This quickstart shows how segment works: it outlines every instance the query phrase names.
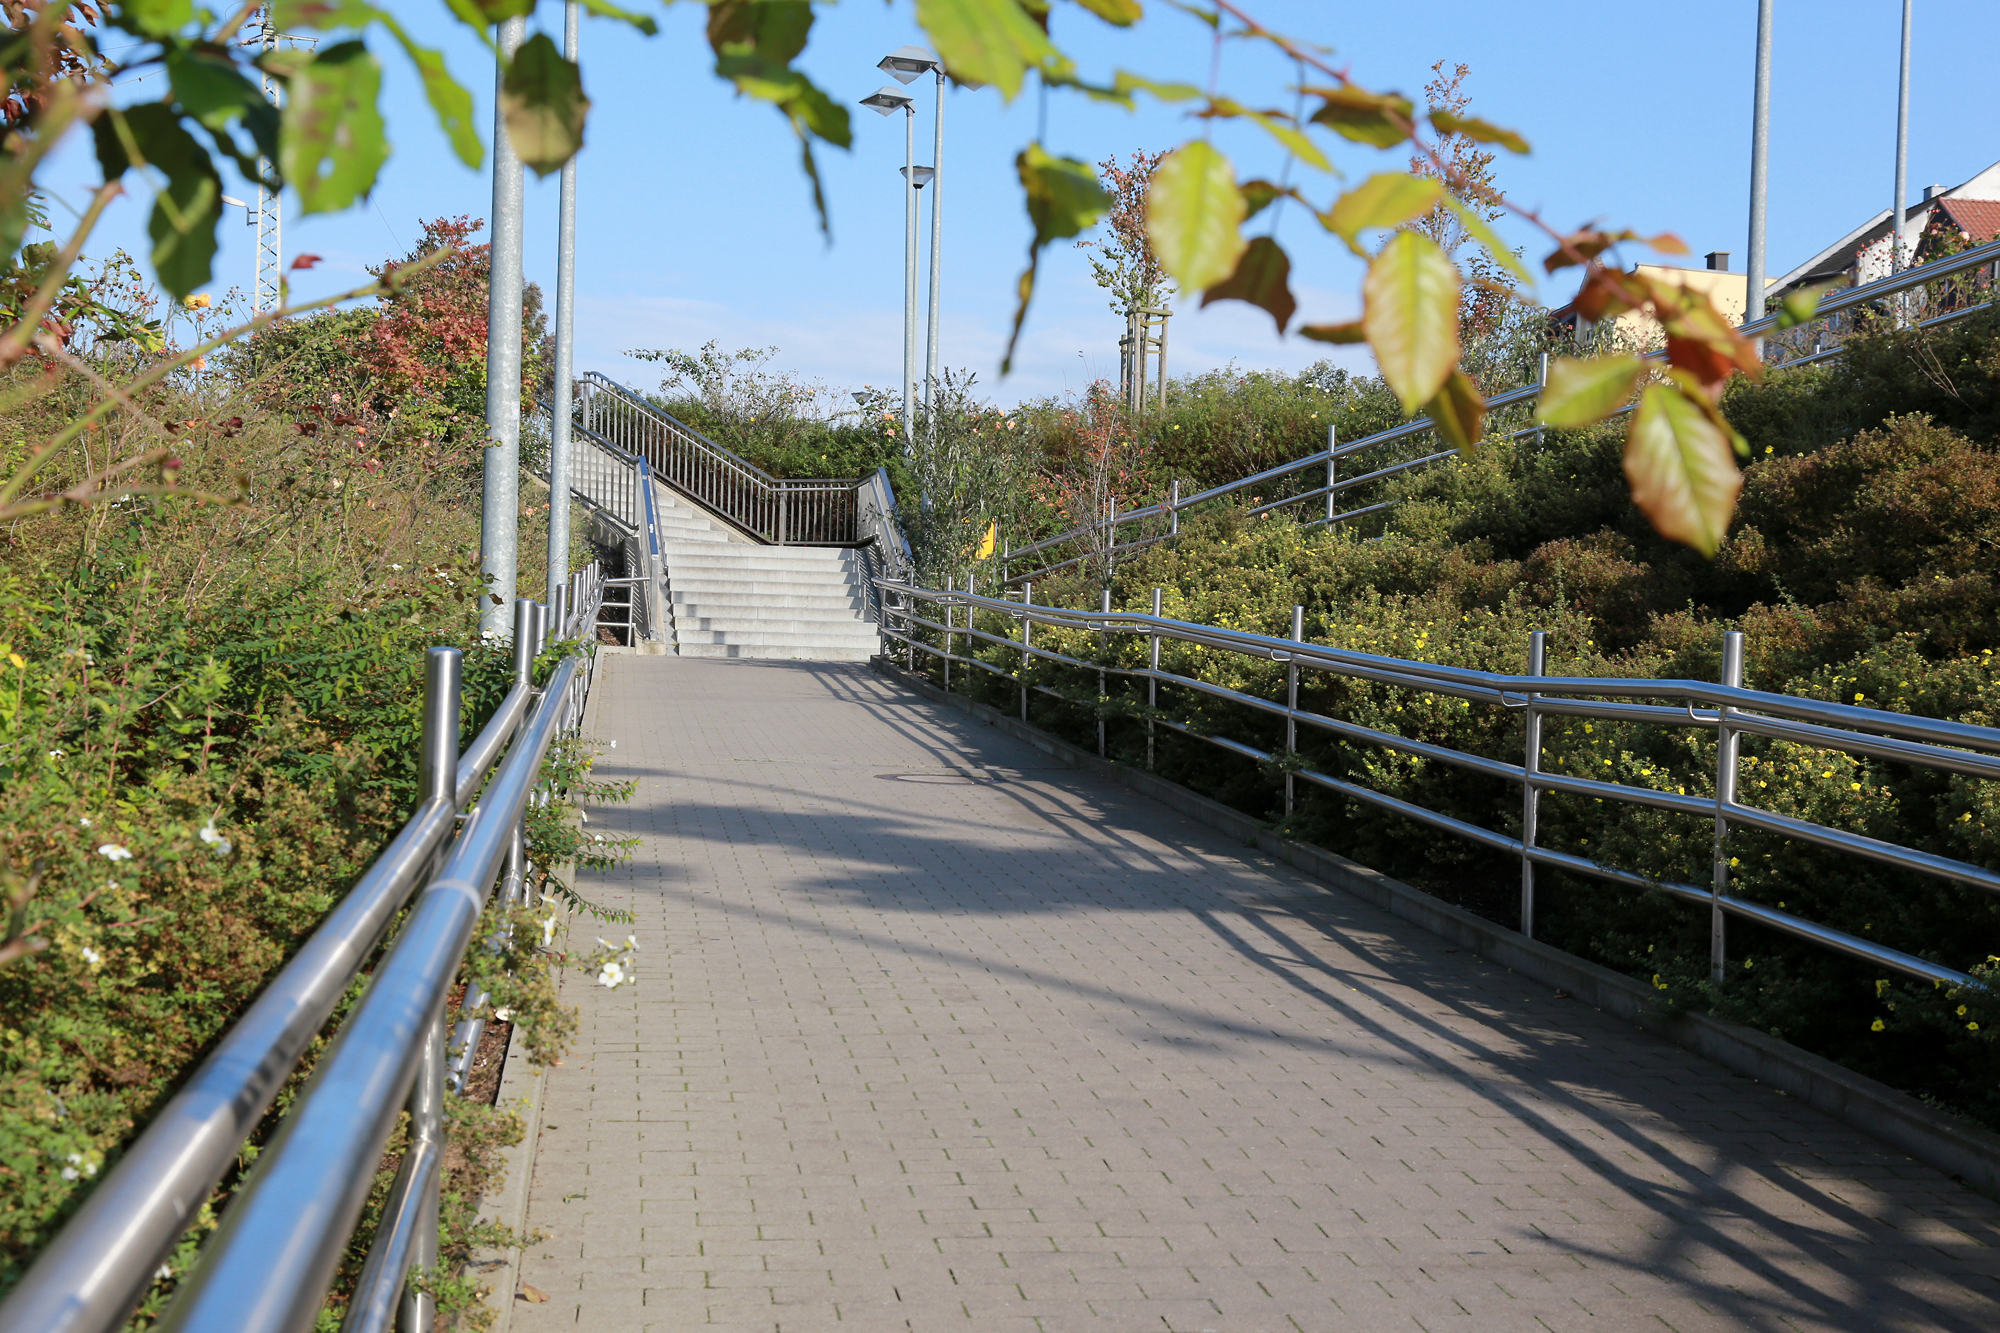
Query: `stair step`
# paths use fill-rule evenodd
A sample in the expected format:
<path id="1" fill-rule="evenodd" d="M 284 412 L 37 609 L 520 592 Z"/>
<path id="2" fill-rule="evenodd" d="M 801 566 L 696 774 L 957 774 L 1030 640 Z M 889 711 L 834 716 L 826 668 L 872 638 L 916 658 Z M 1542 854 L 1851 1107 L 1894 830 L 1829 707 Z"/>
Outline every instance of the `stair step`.
<path id="1" fill-rule="evenodd" d="M 832 640 L 820 633 L 796 632 L 779 629 L 761 630 L 725 630 L 699 629 L 677 632 L 677 640 L 683 647 L 699 644 L 782 646 L 809 648 L 816 647 L 837 647 L 846 648 L 879 642 L 874 633 L 847 635 Z"/>
<path id="2" fill-rule="evenodd" d="M 692 658 L 796 661 L 865 662 L 878 655 L 876 646 L 812 649 L 773 645 L 695 643 L 679 647 L 679 655 Z"/>
<path id="3" fill-rule="evenodd" d="M 776 594 L 760 598 L 731 597 L 725 593 L 697 595 L 678 589 L 671 598 L 677 615 L 685 608 L 690 613 L 710 614 L 755 613 L 768 608 L 823 612 L 853 618 L 866 608 L 860 596 L 833 593 L 819 595 L 803 592 Z"/>

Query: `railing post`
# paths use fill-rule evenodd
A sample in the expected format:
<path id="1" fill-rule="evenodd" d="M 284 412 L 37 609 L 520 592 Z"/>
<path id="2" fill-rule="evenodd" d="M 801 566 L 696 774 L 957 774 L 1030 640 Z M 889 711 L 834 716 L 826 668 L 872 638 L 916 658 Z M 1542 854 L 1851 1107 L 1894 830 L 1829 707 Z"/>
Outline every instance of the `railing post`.
<path id="1" fill-rule="evenodd" d="M 1107 720 L 1103 711 L 1107 700 L 1107 676 L 1102 664 L 1108 653 L 1108 630 L 1101 629 L 1099 651 L 1097 741 L 1098 754 L 1100 758 L 1107 758 Z M 1111 609 L 1111 591 L 1108 587 L 1101 590 L 1101 613 L 1108 614 Z"/>
<path id="2" fill-rule="evenodd" d="M 458 763 L 463 654 L 456 648 L 434 647 L 427 651 L 419 762 L 420 801 L 452 803 L 455 799 L 456 773 Z"/>
<path id="3" fill-rule="evenodd" d="M 1022 641 L 1023 645 L 1022 660 L 1022 677 L 1020 693 L 1020 705 L 1021 719 L 1024 724 L 1029 721 L 1029 689 L 1027 678 L 1031 660 L 1031 655 L 1028 650 L 1032 645 L 1032 621 L 1027 610 L 1032 604 L 1032 580 L 1023 584 Z"/>
<path id="4" fill-rule="evenodd" d="M 1541 394 L 1545 393 L 1548 381 L 1549 357 L 1547 351 L 1540 352 L 1537 384 L 1538 394 L 1535 403 L 1535 409 L 1538 420 L 1541 404 Z M 1538 424 L 1535 430 L 1535 442 L 1538 450 L 1543 446 L 1545 437 L 1543 427 Z"/>
<path id="5" fill-rule="evenodd" d="M 955 607 L 951 597 L 956 587 L 956 575 L 946 575 L 946 597 L 944 601 L 944 621 L 945 625 L 943 637 L 944 652 L 942 658 L 943 687 L 946 692 L 950 692 L 951 670 L 951 657 L 953 649 L 953 628 L 955 624 Z"/>
<path id="6" fill-rule="evenodd" d="M 1172 482 L 1169 503 L 1170 526 L 1169 536 L 1178 536 L 1178 518 L 1180 487 L 1180 481 L 1177 479 Z"/>
<path id="7" fill-rule="evenodd" d="M 1726 962 L 1726 920 L 1721 901 L 1729 887 L 1729 860 L 1726 848 L 1728 825 L 1724 810 L 1735 801 L 1738 764 L 1738 733 L 1728 724 L 1735 710 L 1725 703 L 1718 708 L 1716 807 L 1712 885 L 1710 981 L 1721 984 Z M 1723 637 L 1722 685 L 1741 689 L 1743 678 L 1743 633 L 1729 630 Z"/>
<path id="8" fill-rule="evenodd" d="M 523 598 L 515 600 L 513 624 L 513 677 L 516 685 L 530 684 L 535 653 L 533 642 L 534 618 L 534 603 L 529 599 Z"/>
<path id="9" fill-rule="evenodd" d="M 443 1017 L 440 1009 L 426 1027 L 417 1073 L 409 1098 L 410 1134 L 406 1152 L 415 1154 L 426 1148 L 443 1157 L 445 1059 Z M 410 1262 L 412 1270 L 436 1268 L 439 1256 L 439 1209 L 442 1163 L 431 1172 L 419 1204 Z M 403 1333 L 431 1333 L 435 1311 L 432 1297 L 410 1285 L 406 1277 L 401 1303 L 399 1325 Z"/>
<path id="10" fill-rule="evenodd" d="M 1289 764 L 1290 756 L 1296 751 L 1299 668 L 1295 660 L 1288 664 L 1288 678 L 1286 740 L 1288 763 L 1284 776 L 1284 807 L 1287 820 L 1291 819 L 1295 806 L 1295 780 Z M 1303 642 L 1303 605 L 1295 605 L 1291 616 L 1290 637 L 1295 642 Z"/>
<path id="11" fill-rule="evenodd" d="M 1533 779 L 1538 772 L 1542 746 L 1542 717 L 1537 707 L 1538 695 L 1530 691 L 1524 713 L 1525 747 L 1522 834 L 1520 929 L 1523 935 L 1532 939 L 1534 935 L 1536 873 L 1531 854 L 1538 836 L 1539 790 Z M 1530 636 L 1526 674 L 1537 677 L 1546 673 L 1546 631 L 1536 630 Z"/>
<path id="12" fill-rule="evenodd" d="M 1327 489 L 1325 509 L 1325 520 L 1330 526 L 1335 514 L 1336 496 L 1334 489 L 1337 479 L 1337 460 L 1334 455 L 1337 439 L 1337 427 L 1329 424 L 1327 472 Z"/>
<path id="13" fill-rule="evenodd" d="M 781 486 L 777 490 L 777 544 L 781 545 L 788 544 L 789 488 Z"/>
<path id="14" fill-rule="evenodd" d="M 1151 713 L 1157 711 L 1157 694 L 1160 651 L 1160 638 L 1158 627 L 1150 627 L 1148 695 L 1147 744 L 1147 771 L 1154 771 L 1156 764 L 1156 728 Z M 1155 619 L 1161 618 L 1163 589 L 1157 586 L 1152 589 L 1151 613 Z"/>

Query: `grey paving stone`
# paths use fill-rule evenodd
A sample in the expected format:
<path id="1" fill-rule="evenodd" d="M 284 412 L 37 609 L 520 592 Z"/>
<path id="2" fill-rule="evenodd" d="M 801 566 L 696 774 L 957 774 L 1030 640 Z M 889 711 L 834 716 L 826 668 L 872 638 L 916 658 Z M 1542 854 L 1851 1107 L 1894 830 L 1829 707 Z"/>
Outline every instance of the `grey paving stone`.
<path id="1" fill-rule="evenodd" d="M 613 993 L 571 977 L 564 996 L 582 1009 L 578 1047 L 550 1076 L 528 1220 L 551 1237 L 525 1254 L 521 1275 L 553 1299 L 515 1307 L 515 1328 L 817 1330 L 1502 1330 L 1989 1329 L 2000 1325 L 2000 1208 L 1821 1115 L 1458 951 L 1137 797 L 1079 774 L 857 666 L 614 656 L 602 665 L 592 727 L 617 743 L 598 771 L 639 781 L 633 804 L 592 811 L 592 830 L 641 839 L 631 865 L 582 879 L 586 895 L 637 913 L 641 982 Z"/>

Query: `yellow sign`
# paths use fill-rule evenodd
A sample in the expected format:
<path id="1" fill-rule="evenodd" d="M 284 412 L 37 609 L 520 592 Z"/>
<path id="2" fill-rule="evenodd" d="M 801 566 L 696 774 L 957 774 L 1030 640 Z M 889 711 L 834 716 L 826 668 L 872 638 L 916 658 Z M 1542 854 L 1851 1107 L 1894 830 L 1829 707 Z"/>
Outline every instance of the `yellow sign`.
<path id="1" fill-rule="evenodd" d="M 976 552 L 975 558 L 982 560 L 990 559 L 996 553 L 997 543 L 997 520 L 992 520 Z"/>

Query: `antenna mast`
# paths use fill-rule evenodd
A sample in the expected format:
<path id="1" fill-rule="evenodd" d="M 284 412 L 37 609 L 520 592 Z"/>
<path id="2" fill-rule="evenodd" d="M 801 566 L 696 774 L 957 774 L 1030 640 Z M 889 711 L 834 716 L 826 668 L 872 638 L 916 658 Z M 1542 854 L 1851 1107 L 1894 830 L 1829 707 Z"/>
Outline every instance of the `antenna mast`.
<path id="1" fill-rule="evenodd" d="M 281 308 L 282 300 L 281 197 L 267 188 L 264 181 L 273 168 L 269 160 L 259 157 L 255 211 L 251 219 L 257 230 L 255 283 L 253 291 L 253 315 Z M 268 53 L 278 47 L 278 35 L 270 6 L 266 5 L 257 10 L 255 43 Z M 274 107 L 280 104 L 280 86 L 271 74 L 265 73 L 262 79 L 262 92 Z"/>

